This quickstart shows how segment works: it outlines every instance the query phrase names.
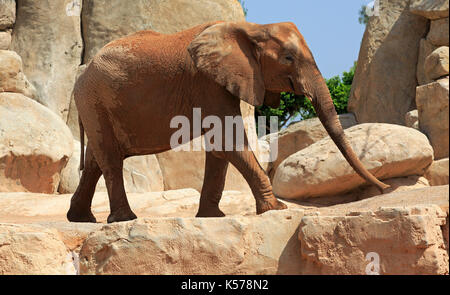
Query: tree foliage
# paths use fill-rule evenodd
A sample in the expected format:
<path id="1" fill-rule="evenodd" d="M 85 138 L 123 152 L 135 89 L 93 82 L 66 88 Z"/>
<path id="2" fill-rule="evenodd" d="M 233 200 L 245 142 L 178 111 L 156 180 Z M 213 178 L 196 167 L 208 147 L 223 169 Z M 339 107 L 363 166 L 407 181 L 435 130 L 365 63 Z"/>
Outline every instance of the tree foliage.
<path id="1" fill-rule="evenodd" d="M 266 116 L 267 123 L 271 115 L 278 117 L 278 128 L 281 129 L 291 122 L 293 118 L 302 120 L 311 118 L 317 116 L 309 99 L 304 96 L 299 96 L 286 92 L 282 92 L 280 95 L 280 106 L 276 109 L 264 105 L 255 108 L 255 117 L 260 116 Z M 336 110 L 338 114 L 347 113 L 347 105 L 356 66 L 356 61 L 352 68 L 347 72 L 343 72 L 342 77 L 336 76 L 326 80 L 327 85 Z"/>
<path id="2" fill-rule="evenodd" d="M 360 24 L 362 24 L 366 25 L 369 19 L 369 17 L 366 12 L 367 5 L 362 5 L 359 11 L 359 15 L 358 20 Z"/>

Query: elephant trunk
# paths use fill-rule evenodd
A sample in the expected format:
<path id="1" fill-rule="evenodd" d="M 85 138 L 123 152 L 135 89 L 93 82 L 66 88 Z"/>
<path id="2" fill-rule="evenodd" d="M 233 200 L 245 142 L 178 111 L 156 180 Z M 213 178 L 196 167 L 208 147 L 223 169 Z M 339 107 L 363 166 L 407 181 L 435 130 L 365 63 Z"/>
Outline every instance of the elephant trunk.
<path id="1" fill-rule="evenodd" d="M 383 193 L 383 190 L 389 188 L 390 186 L 380 181 L 369 172 L 363 165 L 356 154 L 351 147 L 345 135 L 341 125 L 327 86 L 322 76 L 319 73 L 312 81 L 312 88 L 310 92 L 313 106 L 321 122 L 329 135 L 353 169 L 363 178 L 370 183 L 374 185 Z"/>

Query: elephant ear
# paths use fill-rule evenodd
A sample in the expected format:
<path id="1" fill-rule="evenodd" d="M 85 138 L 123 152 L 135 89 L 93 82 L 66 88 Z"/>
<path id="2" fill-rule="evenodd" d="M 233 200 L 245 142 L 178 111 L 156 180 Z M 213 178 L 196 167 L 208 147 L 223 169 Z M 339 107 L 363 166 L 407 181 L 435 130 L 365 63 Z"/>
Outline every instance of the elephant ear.
<path id="1" fill-rule="evenodd" d="M 237 23 L 223 22 L 211 26 L 207 28 L 196 37 L 188 46 L 188 50 L 197 70 L 205 74 L 227 89 L 232 94 L 254 106 L 263 105 L 265 89 L 260 65 L 257 59 L 256 42 L 254 36 L 260 30 L 259 25 L 248 23 Z"/>

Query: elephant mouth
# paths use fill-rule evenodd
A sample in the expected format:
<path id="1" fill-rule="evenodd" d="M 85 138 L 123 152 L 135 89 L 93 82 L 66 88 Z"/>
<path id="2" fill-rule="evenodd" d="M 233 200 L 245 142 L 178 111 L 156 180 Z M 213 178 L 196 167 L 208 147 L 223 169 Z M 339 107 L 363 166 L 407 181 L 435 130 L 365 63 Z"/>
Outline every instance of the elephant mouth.
<path id="1" fill-rule="evenodd" d="M 291 77 L 289 76 L 288 78 L 291 89 L 293 93 L 297 94 L 294 84 Z"/>

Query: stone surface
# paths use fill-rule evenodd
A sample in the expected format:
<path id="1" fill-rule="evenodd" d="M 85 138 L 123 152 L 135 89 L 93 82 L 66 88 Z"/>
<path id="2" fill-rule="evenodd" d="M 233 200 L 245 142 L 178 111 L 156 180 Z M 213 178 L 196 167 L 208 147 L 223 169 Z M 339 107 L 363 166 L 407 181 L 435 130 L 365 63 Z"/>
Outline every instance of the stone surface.
<path id="1" fill-rule="evenodd" d="M 81 8 L 81 0 L 62 0 L 44 1 L 24 0 L 17 3 L 17 19 L 14 27 L 11 48 L 21 56 L 24 64 L 24 71 L 30 81 L 37 89 L 37 101 L 48 107 L 66 121 L 72 91 L 78 67 L 81 62 L 83 47 L 79 12 Z"/>
<path id="2" fill-rule="evenodd" d="M 14 0 L 0 0 L 0 30 L 3 30 L 7 28 L 11 28 L 14 24 L 16 17 L 16 1 Z"/>
<path id="3" fill-rule="evenodd" d="M 432 20 L 448 17 L 449 15 L 449 0 L 411 0 L 410 7 L 410 11 L 415 14 L 420 15 Z"/>
<path id="4" fill-rule="evenodd" d="M 0 50 L 8 50 L 10 46 L 11 42 L 11 32 L 9 31 L 0 31 Z"/>
<path id="5" fill-rule="evenodd" d="M 424 66 L 425 76 L 428 81 L 432 81 L 449 74 L 449 46 L 441 46 L 433 51 L 425 60 Z"/>
<path id="6" fill-rule="evenodd" d="M 123 174 L 124 178 L 124 183 L 126 192 L 139 193 L 164 190 L 164 185 L 161 171 L 155 155 L 147 155 L 143 156 L 130 157 L 124 160 Z M 73 144 L 73 153 L 64 169 L 61 172 L 61 179 L 58 190 L 61 193 L 73 193 L 75 192 L 79 182 L 79 174 L 78 170 L 80 162 L 80 142 L 74 139 Z M 107 191 L 105 182 L 102 175 L 97 186 L 96 191 Z"/>
<path id="7" fill-rule="evenodd" d="M 57 232 L 38 226 L 10 224 L 0 223 L 0 274 L 5 275 L 31 275 L 44 274 L 48 275 L 63 274 L 76 274 L 76 270 L 72 260 L 72 253 L 68 250 L 63 242 L 59 237 Z"/>
<path id="8" fill-rule="evenodd" d="M 305 200 L 281 200 L 291 209 L 303 209 L 309 212 L 331 212 L 336 215 L 344 215 L 355 210 L 374 210 L 382 206 L 398 206 L 428 204 L 438 205 L 443 211 L 448 212 L 449 202 L 449 185 L 442 186 L 424 187 L 393 192 L 361 199 L 357 197 L 347 200 L 341 199 L 337 203 L 335 198 L 312 198 Z M 42 224 L 49 228 L 70 228 L 66 218 L 66 213 L 69 208 L 72 195 L 67 194 L 57 195 L 17 192 L 0 193 L 0 222 Z M 198 208 L 199 192 L 192 189 L 183 189 L 170 191 L 142 193 L 129 193 L 128 197 L 131 207 L 139 218 L 157 218 L 174 217 L 187 218 L 194 217 Z M 243 193 L 236 191 L 225 191 L 220 204 L 221 210 L 228 216 L 256 216 L 254 197 L 249 193 Z M 109 213 L 109 203 L 107 194 L 103 192 L 96 192 L 93 199 L 92 210 L 99 222 L 106 223 L 106 219 Z M 413 176 L 402 180 L 387 180 L 391 184 L 409 181 L 413 183 Z M 83 237 L 90 229 L 85 229 L 82 235 Z M 55 223 L 58 227 L 49 225 Z M 76 222 L 71 225 L 81 225 Z M 421 181 L 420 177 L 417 182 Z"/>
<path id="9" fill-rule="evenodd" d="M 407 113 L 406 112 L 405 119 L 405 126 L 416 129 L 419 129 L 418 120 L 418 110 L 414 110 Z"/>
<path id="10" fill-rule="evenodd" d="M 268 173 L 272 180 L 277 168 L 282 161 L 292 154 L 328 136 L 328 134 L 318 118 L 313 118 L 311 119 L 303 120 L 299 122 L 289 125 L 289 127 L 283 130 L 278 133 L 278 155 L 275 161 L 269 164 Z M 342 114 L 338 116 L 342 126 L 345 129 L 357 124 L 353 114 Z"/>
<path id="11" fill-rule="evenodd" d="M 72 137 L 68 128 L 60 118 L 48 109 L 31 99 L 16 93 L 0 93 L 0 191 L 25 191 L 49 193 L 55 193 L 58 187 L 60 171 L 66 164 L 72 152 Z"/>
<path id="12" fill-rule="evenodd" d="M 109 42 L 115 39 L 140 30 L 152 30 L 163 33 L 174 33 L 204 23 L 217 20 L 232 21 L 244 21 L 245 19 L 242 8 L 238 1 L 220 0 L 199 0 L 194 3 L 189 0 L 170 0 L 166 1 L 144 0 L 139 0 L 128 2 L 117 0 L 85 0 L 82 13 L 83 31 L 85 46 L 84 63 L 87 63 L 97 52 L 100 49 Z"/>
<path id="13" fill-rule="evenodd" d="M 416 207 L 383 207 L 375 211 L 358 211 L 352 212 L 346 216 L 328 216 L 324 215 L 303 217 L 299 229 L 299 238 L 301 246 L 302 264 L 302 272 L 308 274 L 374 274 L 399 275 L 414 274 L 418 275 L 435 274 L 449 274 L 449 258 L 447 253 L 441 227 L 445 224 L 446 215 L 438 206 L 418 206 Z"/>
<path id="14" fill-rule="evenodd" d="M 12 51 L 4 50 L 0 50 L 0 92 L 10 92 L 21 93 L 28 97 L 34 98 L 36 91 L 34 85 L 30 84 L 27 78 L 23 72 L 22 61 L 20 57 L 16 52 Z"/>
<path id="15" fill-rule="evenodd" d="M 429 40 L 433 45 L 438 46 L 449 46 L 449 19 L 448 17 L 446 18 L 440 19 L 433 21 L 431 21 L 430 30 L 427 36 L 427 40 Z"/>
<path id="16" fill-rule="evenodd" d="M 367 169 L 379 179 L 385 179 L 413 175 L 423 175 L 426 169 L 431 163 L 433 159 L 433 150 L 424 134 L 414 129 L 392 124 L 374 123 L 367 123 L 354 126 L 346 130 L 345 133 L 353 149 Z M 292 155 L 283 161 L 276 170 L 273 182 L 273 190 L 276 196 L 292 199 L 301 199 L 312 197 L 336 195 L 356 188 L 366 182 L 351 167 L 331 139 L 327 137 Z"/>
<path id="17" fill-rule="evenodd" d="M 342 204 L 352 204 L 350 203 L 366 199 L 380 196 L 380 192 L 376 187 L 369 185 L 364 185 L 346 193 L 336 194 L 329 196 L 310 198 L 300 201 L 300 202 L 293 200 L 292 201 L 305 206 L 327 207 Z M 419 189 L 426 188 L 430 186 L 428 179 L 422 176 L 412 175 L 413 176 L 391 178 L 382 181 L 391 186 L 390 188 L 385 190 L 385 194 L 393 194 L 401 192 L 414 191 Z"/>
<path id="18" fill-rule="evenodd" d="M 427 40 L 425 39 L 421 39 L 420 44 L 419 51 L 419 55 L 417 65 L 417 80 L 419 85 L 423 85 L 432 82 L 426 77 L 425 70 L 425 62 L 426 58 L 438 47 L 435 46 Z"/>
<path id="19" fill-rule="evenodd" d="M 296 239 L 298 225 L 303 214 L 303 210 L 270 211 L 260 216 L 224 218 L 184 218 L 140 219 L 133 221 L 105 226 L 100 230 L 89 235 L 80 251 L 80 274 L 172 274 L 176 275 L 199 274 L 298 274 L 300 268 L 299 245 Z"/>
<path id="20" fill-rule="evenodd" d="M 428 137 L 434 150 L 434 155 L 435 159 L 439 159 L 448 157 L 449 153 L 449 79 L 447 78 L 435 82 L 417 87 L 416 98 L 416 102 L 419 114 L 419 124 L 420 130 L 424 132 Z"/>
<path id="21" fill-rule="evenodd" d="M 433 162 L 432 164 L 427 170 L 424 176 L 428 179 L 429 183 L 433 186 L 437 186 L 449 184 L 449 158 L 443 158 L 445 159 L 438 160 Z"/>
<path id="22" fill-rule="evenodd" d="M 370 18 L 365 31 L 361 46 L 351 92 L 348 104 L 348 110 L 355 114 L 358 123 L 376 122 L 385 123 L 404 124 L 405 114 L 409 111 L 415 109 L 416 68 L 418 59 L 418 50 L 420 41 L 425 35 L 428 29 L 426 18 L 410 13 L 408 9 L 409 1 L 399 0 L 390 1 L 380 1 L 380 16 Z"/>

